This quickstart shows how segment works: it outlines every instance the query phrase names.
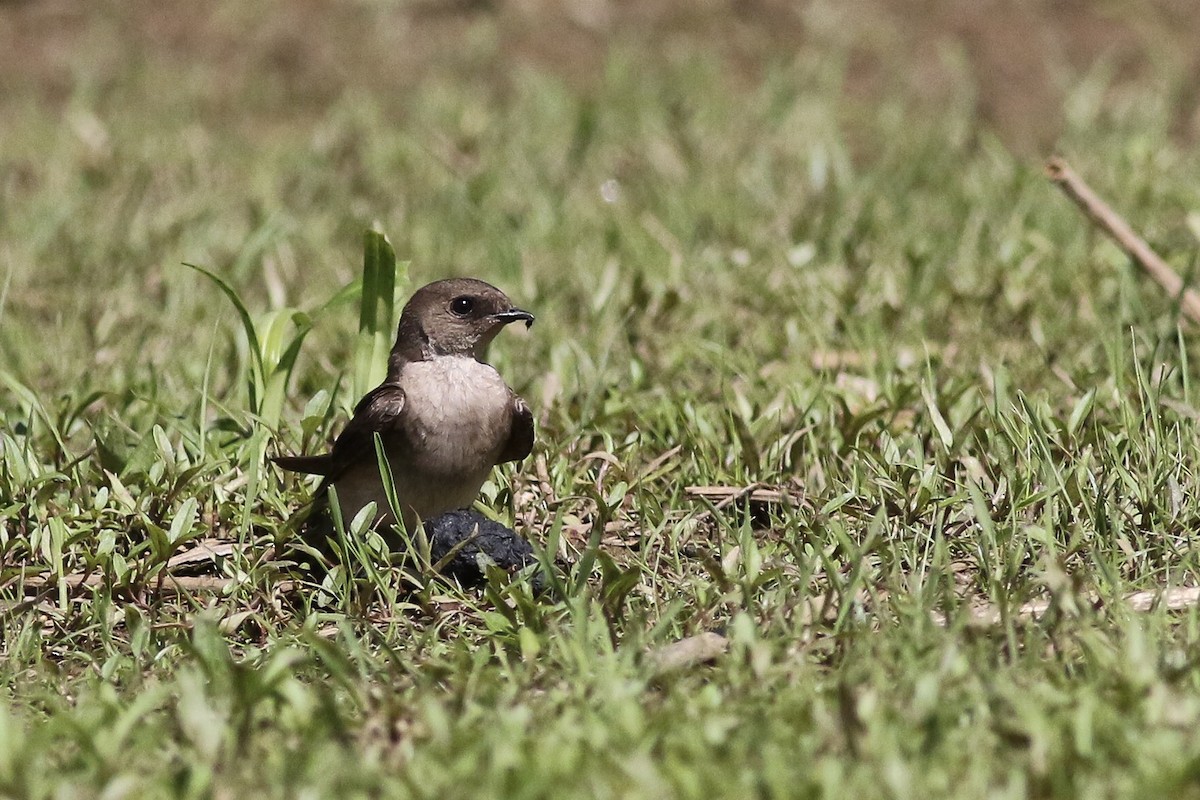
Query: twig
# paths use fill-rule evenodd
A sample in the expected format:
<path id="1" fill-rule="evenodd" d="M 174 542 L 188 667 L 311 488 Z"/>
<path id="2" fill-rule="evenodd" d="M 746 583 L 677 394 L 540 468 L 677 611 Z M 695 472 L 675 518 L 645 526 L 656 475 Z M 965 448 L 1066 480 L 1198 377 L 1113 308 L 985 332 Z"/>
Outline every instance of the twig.
<path id="1" fill-rule="evenodd" d="M 1182 311 L 1194 323 L 1200 323 L 1200 295 L 1185 286 L 1183 280 L 1132 228 L 1126 221 L 1103 200 L 1080 178 L 1062 158 L 1055 157 L 1046 164 L 1047 176 L 1097 225 L 1129 256 L 1140 266 L 1173 298 L 1179 298 Z"/>

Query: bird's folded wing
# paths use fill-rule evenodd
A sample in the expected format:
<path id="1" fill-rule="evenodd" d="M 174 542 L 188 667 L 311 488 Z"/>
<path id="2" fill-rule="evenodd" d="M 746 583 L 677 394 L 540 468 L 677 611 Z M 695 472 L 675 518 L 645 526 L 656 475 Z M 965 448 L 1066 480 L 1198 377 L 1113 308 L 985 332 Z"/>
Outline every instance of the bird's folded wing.
<path id="1" fill-rule="evenodd" d="M 403 389 L 396 383 L 384 383 L 364 396 L 356 406 L 353 417 L 338 437 L 330 453 L 321 455 L 299 456 L 283 456 L 272 458 L 273 462 L 286 469 L 325 476 L 325 485 L 336 480 L 352 466 L 368 458 L 374 463 L 374 433 L 387 433 L 394 429 L 404 409 L 405 397 Z"/>
<path id="2" fill-rule="evenodd" d="M 511 425 L 509 437 L 498 458 L 498 463 L 521 460 L 528 456 L 532 450 L 535 435 L 533 415 L 524 400 L 514 395 L 512 399 Z"/>

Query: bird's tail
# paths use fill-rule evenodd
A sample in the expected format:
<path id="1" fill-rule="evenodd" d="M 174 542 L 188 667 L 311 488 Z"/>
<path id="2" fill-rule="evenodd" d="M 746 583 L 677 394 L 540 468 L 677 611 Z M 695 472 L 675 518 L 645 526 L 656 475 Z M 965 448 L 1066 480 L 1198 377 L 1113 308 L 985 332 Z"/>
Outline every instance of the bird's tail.
<path id="1" fill-rule="evenodd" d="M 269 460 L 284 469 L 296 472 L 325 476 L 329 473 L 332 460 L 329 454 L 293 456 L 273 456 Z"/>

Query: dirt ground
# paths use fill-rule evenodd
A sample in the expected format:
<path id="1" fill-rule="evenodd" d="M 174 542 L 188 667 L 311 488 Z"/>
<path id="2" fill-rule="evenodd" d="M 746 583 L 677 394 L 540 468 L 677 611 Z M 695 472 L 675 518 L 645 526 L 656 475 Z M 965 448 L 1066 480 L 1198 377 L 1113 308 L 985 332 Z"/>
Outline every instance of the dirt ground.
<path id="1" fill-rule="evenodd" d="M 436 73 L 492 82 L 525 65 L 550 71 L 579 86 L 596 80 L 611 47 L 645 48 L 666 59 L 702 51 L 723 55 L 732 72 L 751 79 L 766 67 L 815 48 L 839 46 L 850 55 L 845 91 L 866 100 L 901 91 L 916 103 L 937 101 L 954 69 L 968 65 L 980 118 L 1018 150 L 1045 151 L 1062 128 L 1062 102 L 1068 85 L 1101 64 L 1113 72 L 1113 84 L 1168 75 L 1192 77 L 1163 82 L 1162 90 L 1175 93 L 1176 135 L 1188 140 L 1200 137 L 1200 7 L 1195 0 L 1104 2 L 1100 0 L 685 0 L 405 0 L 337 3 L 324 0 L 276 0 L 257 4 L 158 2 L 139 0 L 0 0 L 0 113 L 19 99 L 63 105 L 85 84 L 94 92 L 119 91 L 123 68 L 132 62 L 168 70 L 189 69 L 225 75 L 228 95 L 213 102 L 232 110 L 253 81 L 268 79 L 276 88 L 264 108 L 285 114 L 327 103 L 348 89 L 396 94 Z"/>

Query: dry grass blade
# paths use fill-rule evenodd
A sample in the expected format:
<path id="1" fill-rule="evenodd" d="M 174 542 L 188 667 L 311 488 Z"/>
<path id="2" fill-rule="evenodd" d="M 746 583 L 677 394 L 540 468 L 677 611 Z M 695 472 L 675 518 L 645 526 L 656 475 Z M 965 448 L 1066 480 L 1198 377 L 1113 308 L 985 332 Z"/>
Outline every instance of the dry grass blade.
<path id="1" fill-rule="evenodd" d="M 196 592 L 222 593 L 239 584 L 234 579 L 214 576 L 185 576 L 165 575 L 159 586 L 155 587 L 155 591 L 170 594 L 182 594 Z M 102 575 L 77 573 L 63 576 L 62 581 L 70 590 L 89 589 L 111 586 Z M 27 592 L 36 592 L 59 585 L 59 579 L 54 576 L 31 576 L 24 579 L 23 586 Z M 283 592 L 291 592 L 301 584 L 297 581 L 283 580 L 275 584 L 275 588 Z"/>
<path id="2" fill-rule="evenodd" d="M 1200 606 L 1200 587 L 1177 587 L 1172 589 L 1139 591 L 1125 596 L 1122 602 L 1135 612 L 1146 612 L 1159 608 L 1175 611 Z M 1055 598 L 1041 598 L 1024 603 L 1009 617 L 1018 621 L 1035 621 L 1045 615 L 1056 603 Z M 975 606 L 970 613 L 970 626 L 991 627 L 1002 623 L 1005 617 L 1000 609 L 990 604 Z M 1097 593 L 1088 593 L 1071 599 L 1076 607 L 1084 606 L 1099 609 L 1107 604 Z M 949 621 L 939 614 L 935 620 L 944 626 Z"/>
<path id="3" fill-rule="evenodd" d="M 688 496 L 712 502 L 717 509 L 722 509 L 740 500 L 747 500 L 752 503 L 770 505 L 803 505 L 805 498 L 798 492 L 779 487 L 768 487 L 756 484 L 741 487 L 731 486 L 689 486 L 684 489 Z"/>
<path id="4" fill-rule="evenodd" d="M 655 675 L 671 672 L 692 667 L 715 660 L 728 649 L 729 642 L 725 637 L 713 632 L 704 632 L 672 643 L 650 651 L 645 656 Z"/>
<path id="5" fill-rule="evenodd" d="M 196 543 L 194 547 L 176 554 L 167 561 L 167 569 L 175 569 L 181 567 L 208 563 L 233 555 L 236 548 L 235 543 L 213 539 L 204 539 Z"/>
<path id="6" fill-rule="evenodd" d="M 1045 167 L 1049 177 L 1078 207 L 1161 286 L 1173 298 L 1179 298 L 1183 312 L 1194 323 L 1200 323 L 1200 295 L 1185 286 L 1183 280 L 1116 211 L 1097 195 L 1085 181 L 1061 158 L 1052 158 Z"/>

